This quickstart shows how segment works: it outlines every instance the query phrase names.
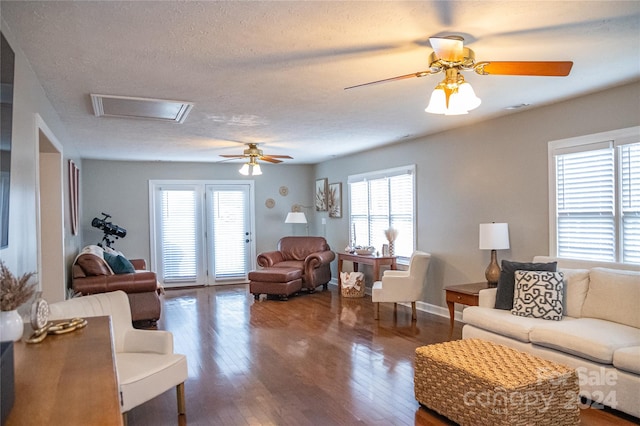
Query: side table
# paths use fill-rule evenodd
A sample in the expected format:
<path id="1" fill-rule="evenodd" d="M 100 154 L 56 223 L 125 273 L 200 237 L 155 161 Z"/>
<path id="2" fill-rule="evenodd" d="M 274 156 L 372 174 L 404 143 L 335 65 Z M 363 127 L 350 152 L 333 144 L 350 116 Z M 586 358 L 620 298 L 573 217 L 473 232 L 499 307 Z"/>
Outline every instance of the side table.
<path id="1" fill-rule="evenodd" d="M 479 300 L 479 294 L 480 290 L 489 288 L 487 282 L 479 282 L 477 283 L 470 283 L 445 287 L 446 295 L 446 301 L 450 316 L 450 335 L 452 334 L 454 326 L 455 310 L 455 303 L 457 303 L 469 306 L 478 306 Z"/>

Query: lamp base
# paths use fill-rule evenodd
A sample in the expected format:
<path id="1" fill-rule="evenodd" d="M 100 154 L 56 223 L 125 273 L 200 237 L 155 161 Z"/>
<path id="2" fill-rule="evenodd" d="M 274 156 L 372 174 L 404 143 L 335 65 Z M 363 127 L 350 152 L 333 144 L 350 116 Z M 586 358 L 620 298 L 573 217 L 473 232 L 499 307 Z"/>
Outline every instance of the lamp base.
<path id="1" fill-rule="evenodd" d="M 485 276 L 489 287 L 496 287 L 500 276 L 501 270 L 497 262 L 497 254 L 496 250 L 491 250 L 491 260 L 485 272 Z"/>

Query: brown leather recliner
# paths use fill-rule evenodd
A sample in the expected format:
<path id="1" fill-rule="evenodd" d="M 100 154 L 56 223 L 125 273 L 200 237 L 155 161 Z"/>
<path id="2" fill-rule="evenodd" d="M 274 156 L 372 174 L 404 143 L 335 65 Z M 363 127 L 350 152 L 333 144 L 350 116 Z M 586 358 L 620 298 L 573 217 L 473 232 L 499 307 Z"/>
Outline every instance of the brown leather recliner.
<path id="1" fill-rule="evenodd" d="M 335 254 L 330 248 L 324 237 L 311 236 L 291 236 L 280 239 L 276 251 L 265 252 L 258 255 L 257 260 L 258 265 L 264 268 L 276 268 L 280 267 L 293 268 L 298 268 L 302 270 L 302 288 L 306 288 L 311 292 L 315 291 L 316 287 L 321 286 L 326 290 L 331 279 L 331 273 L 330 264 L 335 258 Z"/>
<path id="2" fill-rule="evenodd" d="M 130 259 L 137 272 L 116 274 L 97 256 L 90 253 L 82 253 L 76 259 L 72 267 L 72 286 L 73 290 L 83 295 L 111 292 L 121 290 L 127 293 L 133 322 L 146 321 L 154 323 L 160 318 L 161 308 L 161 302 L 159 296 L 161 289 L 158 284 L 155 272 L 146 271 L 146 263 L 144 259 Z"/>

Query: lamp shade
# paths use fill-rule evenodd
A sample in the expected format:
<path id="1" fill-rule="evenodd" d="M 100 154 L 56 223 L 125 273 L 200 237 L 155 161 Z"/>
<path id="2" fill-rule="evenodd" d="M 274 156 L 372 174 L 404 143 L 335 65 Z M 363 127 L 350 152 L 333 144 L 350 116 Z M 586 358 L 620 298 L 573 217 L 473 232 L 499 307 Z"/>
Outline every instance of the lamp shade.
<path id="1" fill-rule="evenodd" d="M 480 224 L 479 231 L 479 249 L 484 250 L 495 250 L 508 249 L 510 248 L 509 241 L 508 223 L 486 223 L 484 224 Z"/>
<path id="2" fill-rule="evenodd" d="M 256 176 L 258 175 L 262 175 L 262 173 L 260 165 L 256 163 L 256 164 L 253 165 L 252 174 L 252 175 Z"/>
<path id="3" fill-rule="evenodd" d="M 249 175 L 249 170 L 250 168 L 249 163 L 245 163 L 239 170 L 240 174 L 245 175 L 245 176 Z"/>
<path id="4" fill-rule="evenodd" d="M 306 224 L 307 222 L 306 216 L 305 216 L 304 212 L 289 212 L 285 220 L 285 223 L 295 223 Z"/>

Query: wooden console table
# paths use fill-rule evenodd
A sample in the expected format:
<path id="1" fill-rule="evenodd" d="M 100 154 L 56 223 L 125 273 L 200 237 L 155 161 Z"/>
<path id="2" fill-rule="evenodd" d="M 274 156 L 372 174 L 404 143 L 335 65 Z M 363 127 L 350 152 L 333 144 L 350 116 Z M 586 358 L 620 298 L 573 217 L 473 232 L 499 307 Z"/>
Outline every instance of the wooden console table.
<path id="1" fill-rule="evenodd" d="M 19 341 L 14 344 L 15 400 L 6 422 L 6 426 L 17 425 L 123 425 L 123 419 L 120 410 L 110 318 L 106 316 L 87 318 L 88 324 L 85 328 L 63 335 L 50 335 L 40 344 L 28 344 Z"/>
<path id="2" fill-rule="evenodd" d="M 452 334 L 454 326 L 455 316 L 455 303 L 457 303 L 469 306 L 478 306 L 479 300 L 479 294 L 480 290 L 489 288 L 487 282 L 479 282 L 477 283 L 472 283 L 445 287 L 446 295 L 446 301 L 450 315 L 450 335 Z"/>
<path id="3" fill-rule="evenodd" d="M 364 255 L 352 254 L 344 252 L 337 252 L 338 262 L 338 290 L 341 291 L 341 284 L 340 271 L 341 273 L 344 260 L 353 262 L 353 271 L 357 273 L 359 264 L 367 264 L 373 266 L 373 274 L 374 280 L 380 279 L 380 266 L 387 265 L 393 270 L 397 269 L 396 256 L 386 256 Z"/>

